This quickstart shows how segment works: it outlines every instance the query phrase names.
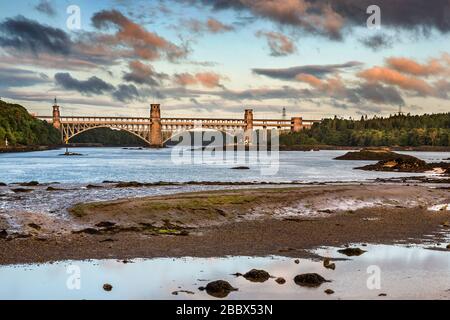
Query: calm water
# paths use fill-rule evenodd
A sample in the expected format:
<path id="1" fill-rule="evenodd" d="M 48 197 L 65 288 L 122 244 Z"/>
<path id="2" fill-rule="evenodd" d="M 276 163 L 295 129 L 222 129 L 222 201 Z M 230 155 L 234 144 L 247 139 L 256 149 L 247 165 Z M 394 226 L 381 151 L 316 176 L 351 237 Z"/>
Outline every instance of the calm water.
<path id="1" fill-rule="evenodd" d="M 0 182 L 11 183 L 29 181 L 71 183 L 97 183 L 107 180 L 113 180 L 150 182 L 167 181 L 175 182 L 198 181 L 256 181 L 287 182 L 298 181 L 302 182 L 345 181 L 357 181 L 382 177 L 404 176 L 408 174 L 370 172 L 352 169 L 372 162 L 363 161 L 335 161 L 334 158 L 345 153 L 347 151 L 279 152 L 279 163 L 272 162 L 278 169 L 275 175 L 263 175 L 264 169 L 270 166 L 265 163 L 257 163 L 252 160 L 246 162 L 242 152 L 234 161 L 231 156 L 235 153 L 226 153 L 226 161 L 216 161 L 207 158 L 204 163 L 192 163 L 178 164 L 173 162 L 179 158 L 173 159 L 171 149 L 155 150 L 124 150 L 120 148 L 80 148 L 71 150 L 85 155 L 80 157 L 65 157 L 59 156 L 64 150 L 55 150 L 40 152 L 8 154 L 0 154 Z M 428 153 L 408 152 L 410 154 L 426 160 L 440 161 L 449 157 L 449 153 Z M 251 170 L 230 170 L 237 165 L 244 165 L 249 166 Z"/>
<path id="2" fill-rule="evenodd" d="M 69 261 L 50 264 L 6 266 L 0 267 L 0 299 L 216 299 L 203 292 L 199 291 L 197 287 L 204 286 L 209 282 L 220 279 L 228 281 L 240 291 L 230 293 L 227 299 L 396 299 L 450 299 L 450 260 L 447 252 L 424 249 L 420 247 L 370 245 L 362 248 L 368 251 L 361 256 L 342 261 L 334 261 L 337 270 L 330 270 L 323 267 L 322 262 L 303 259 L 296 265 L 293 258 L 279 257 L 238 257 L 201 259 L 197 258 L 136 260 L 128 264 L 115 260 L 81 261 Z M 252 283 L 241 277 L 237 278 L 231 274 L 238 272 L 244 273 L 253 268 L 264 269 L 273 276 L 286 278 L 286 284 L 280 286 L 272 278 L 263 283 Z M 332 282 L 323 284 L 318 288 L 306 288 L 297 286 L 292 280 L 297 274 L 315 272 Z M 367 282 L 374 267 L 380 271 L 380 288 L 368 288 Z M 337 248 L 322 248 L 315 250 L 318 255 L 335 258 L 348 258 L 337 252 Z M 105 292 L 102 288 L 106 282 L 113 286 L 112 292 Z M 178 290 L 188 290 L 194 294 L 182 293 L 175 295 L 171 293 Z M 336 293 L 329 296 L 324 293 L 324 289 L 332 289 Z M 79 279 L 79 290 L 75 285 L 74 279 Z M 387 293 L 387 298 L 379 297 L 379 293 Z"/>

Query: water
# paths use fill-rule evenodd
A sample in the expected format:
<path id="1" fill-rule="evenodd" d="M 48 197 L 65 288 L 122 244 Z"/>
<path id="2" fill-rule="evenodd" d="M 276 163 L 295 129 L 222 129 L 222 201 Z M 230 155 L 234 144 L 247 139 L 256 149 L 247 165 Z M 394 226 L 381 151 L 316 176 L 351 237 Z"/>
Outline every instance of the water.
<path id="1" fill-rule="evenodd" d="M 372 163 L 367 161 L 337 161 L 332 159 L 347 152 L 345 151 L 289 152 L 280 152 L 278 170 L 275 175 L 262 175 L 266 164 L 247 163 L 251 170 L 231 170 L 236 164 L 228 157 L 226 162 L 215 163 L 211 161 L 201 164 L 192 163 L 180 165 L 173 162 L 170 149 L 155 150 L 151 149 L 139 150 L 126 150 L 119 148 L 80 148 L 71 150 L 85 155 L 80 157 L 65 157 L 59 156 L 64 150 L 53 150 L 40 152 L 24 153 L 0 154 L 0 182 L 11 183 L 29 181 L 71 183 L 99 183 L 105 180 L 124 181 L 156 182 L 160 181 L 175 182 L 200 181 L 243 181 L 288 182 L 359 181 L 381 177 L 385 178 L 403 176 L 410 176 L 415 174 L 375 172 L 356 170 L 352 168 Z M 449 157 L 448 153 L 430 153 L 408 152 L 408 154 L 427 160 L 439 161 Z M 241 152 L 238 159 L 244 160 Z"/>
<path id="2" fill-rule="evenodd" d="M 321 261 L 301 259 L 299 264 L 294 263 L 294 259 L 280 256 L 260 257 L 190 258 L 172 259 L 168 258 L 144 260 L 138 259 L 126 264 L 116 260 L 67 261 L 50 264 L 4 266 L 0 268 L 0 299 L 178 299 L 217 299 L 197 289 L 211 281 L 220 279 L 228 281 L 240 291 L 230 293 L 227 299 L 426 299 L 450 299 L 450 265 L 449 252 L 430 250 L 419 247 L 376 245 L 369 245 L 361 248 L 368 251 L 361 256 L 335 261 L 336 271 L 324 268 Z M 287 282 L 283 285 L 276 284 L 274 277 L 263 283 L 252 283 L 241 277 L 231 275 L 237 272 L 245 273 L 253 268 L 263 269 L 269 272 L 272 276 L 285 278 Z M 296 285 L 293 279 L 297 274 L 315 272 L 332 282 L 323 284 L 318 288 L 306 288 Z M 342 259 L 347 257 L 337 252 L 337 248 L 320 248 L 314 251 L 321 256 Z M 367 282 L 375 265 L 380 272 L 380 288 L 368 287 Z M 102 288 L 106 282 L 113 286 L 112 292 L 105 292 Z M 79 270 L 80 290 L 74 289 L 74 279 L 78 279 Z M 195 294 L 184 293 L 171 294 L 178 290 L 188 290 Z M 336 292 L 330 296 L 324 293 L 324 289 L 331 289 Z M 388 294 L 386 298 L 378 296 L 382 293 Z"/>

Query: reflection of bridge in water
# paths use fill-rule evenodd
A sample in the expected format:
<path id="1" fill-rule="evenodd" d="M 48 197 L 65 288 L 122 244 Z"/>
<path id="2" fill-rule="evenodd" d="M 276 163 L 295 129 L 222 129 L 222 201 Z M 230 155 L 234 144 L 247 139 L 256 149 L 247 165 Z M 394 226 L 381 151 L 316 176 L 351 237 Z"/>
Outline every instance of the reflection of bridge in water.
<path id="1" fill-rule="evenodd" d="M 319 120 L 306 120 L 301 117 L 294 117 L 289 120 L 277 119 L 254 119 L 253 114 L 253 110 L 249 109 L 245 110 L 244 119 L 208 118 L 161 118 L 160 105 L 155 103 L 151 105 L 150 117 L 109 117 L 87 116 L 78 116 L 62 117 L 60 113 L 60 108 L 57 104 L 55 99 L 52 116 L 39 116 L 36 118 L 52 122 L 54 127 L 61 131 L 62 135 L 62 139 L 66 144 L 72 138 L 86 131 L 98 128 L 108 128 L 126 131 L 142 139 L 153 147 L 160 147 L 176 133 L 192 130 L 199 126 L 204 129 L 211 129 L 229 133 L 240 131 L 246 132 L 246 137 L 251 137 L 251 131 L 258 129 L 275 129 L 285 131 L 298 132 L 305 128 L 311 127 L 313 123 L 321 121 Z"/>

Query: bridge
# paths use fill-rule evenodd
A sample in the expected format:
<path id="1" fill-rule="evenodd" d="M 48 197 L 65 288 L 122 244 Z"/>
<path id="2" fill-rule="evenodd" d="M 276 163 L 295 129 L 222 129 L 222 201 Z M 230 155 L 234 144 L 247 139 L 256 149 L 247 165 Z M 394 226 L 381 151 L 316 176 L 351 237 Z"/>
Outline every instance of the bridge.
<path id="1" fill-rule="evenodd" d="M 126 131 L 138 137 L 146 142 L 149 146 L 158 148 L 163 146 L 172 136 L 175 133 L 192 130 L 200 124 L 202 129 L 212 129 L 227 133 L 232 133 L 242 129 L 246 133 L 246 137 L 251 137 L 251 131 L 259 129 L 274 129 L 285 131 L 298 132 L 305 128 L 308 128 L 321 120 L 306 120 L 301 117 L 294 117 L 289 120 L 283 119 L 255 119 L 251 109 L 245 109 L 244 119 L 212 118 L 162 118 L 160 104 L 151 104 L 149 117 L 109 117 L 87 116 L 61 116 L 60 109 L 55 98 L 52 116 L 36 116 L 36 118 L 52 123 L 54 127 L 60 130 L 63 142 L 68 143 L 70 139 L 86 131 L 98 128 L 108 128 Z"/>

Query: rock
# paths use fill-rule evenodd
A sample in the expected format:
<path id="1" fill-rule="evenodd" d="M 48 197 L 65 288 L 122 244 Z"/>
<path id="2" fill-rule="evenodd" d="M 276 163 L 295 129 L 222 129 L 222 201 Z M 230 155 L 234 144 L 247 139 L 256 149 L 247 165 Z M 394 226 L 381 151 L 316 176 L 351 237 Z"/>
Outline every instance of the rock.
<path id="1" fill-rule="evenodd" d="M 36 230 L 41 230 L 41 226 L 38 226 L 40 225 L 34 223 L 30 223 L 29 225 L 28 223 L 28 226 Z"/>
<path id="2" fill-rule="evenodd" d="M 316 273 L 307 273 L 309 274 L 304 274 L 298 275 L 294 278 L 294 282 L 298 285 L 300 286 L 311 287 L 318 287 L 322 284 L 326 282 L 330 282 L 331 281 L 327 280 L 318 274 Z"/>
<path id="3" fill-rule="evenodd" d="M 83 234 L 81 233 L 92 235 L 100 235 L 101 233 L 101 231 L 97 229 L 93 228 L 88 228 L 77 231 L 73 231 L 72 233 L 77 234 Z"/>
<path id="4" fill-rule="evenodd" d="M 117 223 L 106 221 L 98 223 L 95 226 L 99 228 L 110 228 L 115 226 L 116 224 Z"/>
<path id="5" fill-rule="evenodd" d="M 450 222 L 448 221 L 444 221 L 442 224 L 443 227 L 448 228 L 450 227 Z"/>
<path id="6" fill-rule="evenodd" d="M 205 290 L 210 295 L 217 298 L 224 298 L 228 296 L 232 291 L 238 291 L 238 289 L 231 286 L 231 284 L 226 281 L 222 280 L 212 282 L 208 283 L 206 287 L 201 287 L 198 289 L 202 291 Z"/>
<path id="7" fill-rule="evenodd" d="M 29 193 L 34 191 L 33 189 L 17 188 L 13 188 L 15 189 L 10 189 L 15 193 Z"/>
<path id="8" fill-rule="evenodd" d="M 46 191 L 62 191 L 63 189 L 56 188 L 51 186 L 50 186 L 48 187 L 47 187 Z"/>
<path id="9" fill-rule="evenodd" d="M 266 281 L 270 278 L 270 274 L 266 271 L 262 270 L 253 269 L 243 275 L 244 278 L 252 282 L 259 282 L 261 283 Z"/>
<path id="10" fill-rule="evenodd" d="M 100 186 L 90 184 L 85 187 L 88 189 L 99 189 L 104 187 Z"/>
<path id="11" fill-rule="evenodd" d="M 328 258 L 326 258 L 323 263 L 323 266 L 328 269 L 335 270 L 336 266 L 335 263 L 331 263 L 331 260 Z"/>
<path id="12" fill-rule="evenodd" d="M 234 275 L 232 276 L 238 277 L 243 276 L 243 274 L 238 272 L 231 275 Z"/>
<path id="13" fill-rule="evenodd" d="M 344 249 L 338 250 L 339 253 L 349 256 L 359 256 L 367 252 L 359 248 L 346 248 Z"/>
<path id="14" fill-rule="evenodd" d="M 296 264 L 299 264 L 300 263 L 299 259 L 298 259 L 294 260 L 295 265 Z"/>
<path id="15" fill-rule="evenodd" d="M 286 283 L 286 280 L 284 278 L 280 277 L 278 277 L 275 281 L 279 284 L 281 285 Z"/>
<path id="16" fill-rule="evenodd" d="M 386 148 L 367 148 L 359 151 L 349 152 L 342 156 L 335 158 L 335 160 L 354 160 L 373 161 L 377 161 L 397 159 L 410 159 L 414 157 L 393 152 Z"/>
<path id="17" fill-rule="evenodd" d="M 39 182 L 35 181 L 29 181 L 31 182 L 21 183 L 20 186 L 28 187 L 37 186 L 39 185 Z"/>
<path id="18" fill-rule="evenodd" d="M 104 284 L 103 287 L 104 291 L 107 291 L 108 292 L 112 291 L 113 287 L 112 285 L 108 284 Z"/>
<path id="19" fill-rule="evenodd" d="M 121 182 L 117 183 L 115 187 L 118 188 L 131 188 L 142 187 L 145 185 L 142 183 L 140 183 L 136 181 L 131 181 L 133 182 Z"/>
<path id="20" fill-rule="evenodd" d="M 5 230 L 1 230 L 0 233 L 0 239 L 6 239 L 8 236 L 8 232 Z"/>
<path id="21" fill-rule="evenodd" d="M 2 182 L 0 182 L 0 186 L 5 187 L 3 186 L 7 186 L 7 184 Z"/>
<path id="22" fill-rule="evenodd" d="M 250 168 L 246 166 L 240 166 L 231 168 L 233 170 L 250 170 Z"/>
<path id="23" fill-rule="evenodd" d="M 384 297 L 388 296 L 387 295 L 386 293 L 381 293 L 377 296 Z"/>
<path id="24" fill-rule="evenodd" d="M 324 292 L 328 295 L 329 295 L 336 293 L 334 291 L 330 289 L 326 289 Z"/>
<path id="25" fill-rule="evenodd" d="M 450 245 L 449 243 L 446 247 L 446 249 L 450 250 Z"/>
<path id="26" fill-rule="evenodd" d="M 185 293 L 190 295 L 194 295 L 195 293 L 191 291 L 185 290 L 180 290 L 172 292 L 172 295 L 178 295 L 180 293 Z"/>

